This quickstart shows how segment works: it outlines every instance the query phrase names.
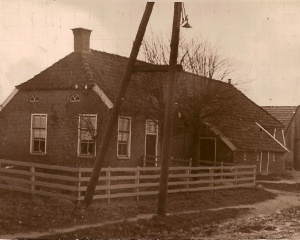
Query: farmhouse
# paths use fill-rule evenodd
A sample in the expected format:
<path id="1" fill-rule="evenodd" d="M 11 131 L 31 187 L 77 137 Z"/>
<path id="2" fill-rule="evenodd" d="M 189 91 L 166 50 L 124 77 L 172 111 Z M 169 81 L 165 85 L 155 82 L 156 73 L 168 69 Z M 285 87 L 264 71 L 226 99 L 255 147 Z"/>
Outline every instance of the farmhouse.
<path id="1" fill-rule="evenodd" d="M 83 28 L 77 28 L 72 30 L 74 35 L 74 51 L 37 75 L 18 86 L 0 108 L 0 157 L 6 159 L 69 166 L 92 166 L 97 149 L 101 142 L 103 133 L 127 63 L 127 58 L 90 49 L 89 42 L 91 31 Z M 176 86 L 176 95 L 172 149 L 173 159 L 191 159 L 194 166 L 207 162 L 214 164 L 224 162 L 228 164 L 256 164 L 259 173 L 281 172 L 284 168 L 285 154 L 287 150 L 284 145 L 284 135 L 275 133 L 282 133 L 283 125 L 277 120 L 250 100 L 236 88 L 232 84 L 209 79 L 179 70 Z M 137 60 L 136 69 L 131 81 L 108 152 L 106 166 L 149 166 L 159 165 L 162 120 L 165 98 L 167 72 L 153 70 L 151 65 Z"/>

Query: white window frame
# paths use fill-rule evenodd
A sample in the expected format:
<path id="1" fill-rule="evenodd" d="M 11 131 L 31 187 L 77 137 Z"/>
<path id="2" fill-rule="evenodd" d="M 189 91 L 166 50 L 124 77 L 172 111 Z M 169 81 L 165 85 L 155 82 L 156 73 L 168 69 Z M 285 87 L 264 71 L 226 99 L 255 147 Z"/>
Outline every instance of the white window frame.
<path id="1" fill-rule="evenodd" d="M 31 119 L 30 136 L 30 153 L 32 154 L 41 155 L 45 155 L 47 152 L 47 114 L 42 114 L 34 113 L 36 114 L 31 114 Z M 45 152 L 34 152 L 33 149 L 33 120 L 34 116 L 44 116 L 46 117 L 45 132 Z"/>
<path id="2" fill-rule="evenodd" d="M 80 96 L 77 94 L 72 94 L 70 97 L 70 102 L 80 102 Z"/>
<path id="3" fill-rule="evenodd" d="M 157 161 L 158 163 L 157 159 L 158 149 L 158 140 L 159 134 L 158 136 L 159 132 L 158 134 L 159 129 L 158 122 L 157 120 L 147 119 L 145 125 L 145 142 L 144 147 L 145 145 L 144 153 L 146 157 L 146 141 L 147 135 L 156 135 L 156 143 L 155 147 L 156 157 L 155 155 L 156 159 L 155 166 L 157 166 Z M 155 133 L 151 132 L 147 132 L 147 123 L 149 122 L 155 122 L 156 124 L 156 130 L 155 128 L 156 132 Z"/>
<path id="4" fill-rule="evenodd" d="M 121 159 L 129 159 L 131 156 L 131 130 L 132 118 L 130 117 L 124 116 L 120 116 L 118 117 L 118 121 L 117 138 L 117 157 Z M 125 130 L 120 130 L 119 126 L 119 122 L 120 118 L 128 119 L 129 121 L 129 133 L 128 140 L 127 151 L 127 155 L 119 155 L 119 135 L 121 131 L 125 132 L 123 131 Z"/>
<path id="5" fill-rule="evenodd" d="M 94 117 L 96 118 L 95 123 L 95 133 L 97 136 L 97 128 L 98 130 L 97 123 L 97 114 L 79 114 L 78 125 L 78 137 L 77 152 L 77 156 L 80 157 L 88 157 L 90 158 L 94 156 L 92 155 L 86 154 L 82 154 L 81 151 L 81 128 L 80 130 L 81 122 L 81 118 L 84 117 Z M 94 155 L 96 155 L 96 139 L 93 143 L 94 147 Z"/>
<path id="6" fill-rule="evenodd" d="M 39 96 L 36 94 L 32 95 L 31 94 L 30 101 L 31 103 L 38 102 L 39 102 Z"/>

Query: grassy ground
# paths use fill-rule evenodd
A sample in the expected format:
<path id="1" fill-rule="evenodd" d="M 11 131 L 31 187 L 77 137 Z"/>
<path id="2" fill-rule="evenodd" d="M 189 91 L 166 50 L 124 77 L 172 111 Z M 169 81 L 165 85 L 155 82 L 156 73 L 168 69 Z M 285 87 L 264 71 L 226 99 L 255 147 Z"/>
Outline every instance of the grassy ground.
<path id="1" fill-rule="evenodd" d="M 262 182 L 264 183 L 259 183 L 264 187 L 270 189 L 272 189 L 284 191 L 299 193 L 300 191 L 300 183 L 289 184 L 287 183 L 275 183 L 267 182 L 269 183 Z"/>
<path id="2" fill-rule="evenodd" d="M 132 199 L 117 200 L 108 205 L 106 201 L 94 201 L 92 205 L 84 211 L 79 211 L 72 202 L 65 200 L 59 200 L 52 198 L 41 197 L 35 196 L 35 197 L 25 194 L 0 190 L 0 234 L 9 234 L 21 232 L 40 231 L 44 231 L 55 228 L 60 228 L 91 223 L 96 223 L 113 220 L 118 220 L 135 216 L 139 214 L 156 213 L 157 201 L 155 196 L 149 197 L 145 197 L 137 203 Z M 206 191 L 194 193 L 171 194 L 168 199 L 168 212 L 179 212 L 193 210 L 204 210 L 213 208 L 238 205 L 239 204 L 249 204 L 267 200 L 275 197 L 275 195 L 267 191 L 255 189 L 235 189 L 231 190 Z M 173 232 L 173 228 L 180 229 L 180 225 L 185 226 L 185 221 L 194 221 L 191 219 L 196 219 L 195 226 L 200 223 L 220 220 L 236 216 L 238 210 L 226 210 L 218 212 L 210 212 L 206 214 L 192 214 L 186 215 L 183 219 L 182 215 L 172 217 L 166 222 L 160 222 L 155 219 L 149 221 L 143 221 L 135 227 L 135 223 L 130 224 L 130 229 L 133 228 L 132 232 L 125 227 L 128 223 L 112 226 L 110 231 L 120 234 L 120 236 L 127 236 L 125 231 L 128 231 L 128 236 L 137 232 L 144 232 L 143 227 L 147 228 L 153 225 L 154 233 L 156 228 L 168 231 L 169 227 Z M 115 227 L 119 229 L 115 231 Z"/>
<path id="3" fill-rule="evenodd" d="M 157 217 L 147 220 L 141 220 L 134 222 L 129 222 L 125 221 L 121 223 L 108 225 L 103 227 L 86 229 L 65 234 L 61 234 L 53 236 L 45 236 L 46 239 L 86 239 L 90 238 L 95 239 L 115 238 L 113 239 L 125 238 L 166 239 L 164 238 L 173 239 L 187 239 L 194 235 L 205 237 L 211 236 L 214 232 L 217 225 L 223 221 L 235 218 L 246 211 L 246 209 L 224 209 L 224 210 L 201 212 L 202 213 L 193 213 L 168 216 L 163 220 Z"/>

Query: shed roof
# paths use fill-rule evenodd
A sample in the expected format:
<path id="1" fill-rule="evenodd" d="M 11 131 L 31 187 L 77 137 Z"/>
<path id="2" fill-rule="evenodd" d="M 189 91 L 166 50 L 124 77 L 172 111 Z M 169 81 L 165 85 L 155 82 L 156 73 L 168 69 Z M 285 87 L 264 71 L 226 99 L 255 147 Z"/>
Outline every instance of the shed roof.
<path id="1" fill-rule="evenodd" d="M 297 107 L 298 106 L 263 106 L 262 108 L 265 110 L 275 118 L 280 121 L 283 125 L 285 130 L 286 130 L 296 111 Z"/>

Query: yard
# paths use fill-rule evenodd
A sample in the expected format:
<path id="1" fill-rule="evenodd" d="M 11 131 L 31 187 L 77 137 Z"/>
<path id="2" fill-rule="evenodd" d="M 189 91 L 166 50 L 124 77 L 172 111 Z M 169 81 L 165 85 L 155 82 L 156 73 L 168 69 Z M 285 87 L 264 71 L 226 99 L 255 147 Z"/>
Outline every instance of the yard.
<path id="1" fill-rule="evenodd" d="M 251 204 L 275 198 L 276 195 L 267 191 L 251 188 L 209 191 L 205 191 L 193 193 L 170 194 L 168 200 L 168 211 L 176 215 L 168 216 L 165 222 L 154 217 L 149 220 L 140 220 L 136 222 L 129 223 L 125 221 L 120 223 L 98 228 L 82 230 L 78 232 L 58 235 L 54 238 L 73 238 L 77 237 L 82 238 L 86 236 L 93 237 L 100 236 L 104 238 L 111 237 L 159 237 L 168 236 L 172 233 L 174 237 L 181 232 L 194 231 L 201 229 L 209 235 L 212 230 L 209 226 L 215 223 L 219 223 L 227 219 L 235 218 L 242 213 L 244 214 L 247 209 L 226 209 L 214 211 L 207 211 L 205 210 L 244 204 Z M 56 228 L 64 228 L 86 224 L 98 223 L 134 217 L 140 214 L 155 214 L 157 206 L 156 197 L 142 197 L 139 202 L 135 202 L 133 198 L 111 201 L 110 205 L 104 200 L 98 200 L 93 202 L 92 206 L 82 212 L 76 208 L 73 202 L 66 200 L 58 200 L 53 198 L 38 196 L 31 197 L 29 194 L 25 194 L 0 190 L 0 236 L 18 233 L 49 231 Z M 200 211 L 204 211 L 185 214 L 178 214 L 187 211 Z"/>

